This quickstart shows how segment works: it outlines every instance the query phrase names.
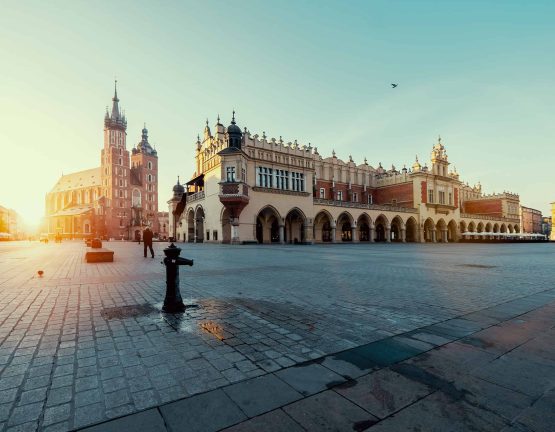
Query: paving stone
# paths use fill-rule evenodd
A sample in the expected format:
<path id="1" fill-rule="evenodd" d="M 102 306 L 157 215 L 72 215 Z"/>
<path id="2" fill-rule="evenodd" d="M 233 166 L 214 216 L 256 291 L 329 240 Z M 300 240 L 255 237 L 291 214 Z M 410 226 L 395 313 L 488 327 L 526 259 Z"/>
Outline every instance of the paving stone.
<path id="1" fill-rule="evenodd" d="M 70 404 L 63 404 L 59 405 L 45 409 L 43 421 L 42 425 L 45 426 L 65 421 L 70 417 L 71 409 Z"/>
<path id="2" fill-rule="evenodd" d="M 292 367 L 276 372 L 275 375 L 305 396 L 308 396 L 346 382 L 345 378 L 318 364 L 314 363 Z"/>
<path id="3" fill-rule="evenodd" d="M 102 392 L 97 388 L 95 389 L 88 390 L 81 392 L 75 393 L 75 407 L 81 407 L 101 402 L 102 398 Z"/>
<path id="4" fill-rule="evenodd" d="M 217 431 L 246 419 L 247 418 L 235 403 L 221 390 L 214 390 L 214 391 L 198 395 L 162 406 L 160 409 L 167 425 L 174 432 L 184 431 L 189 432 L 206 432 Z M 195 422 L 184 422 L 182 418 L 194 418 Z"/>
<path id="5" fill-rule="evenodd" d="M 42 401 L 37 403 L 29 404 L 23 406 L 19 406 L 14 409 L 11 414 L 9 418 L 8 425 L 11 426 L 17 425 L 29 422 L 36 422 L 39 418 L 42 412 L 43 406 Z"/>
<path id="6" fill-rule="evenodd" d="M 378 367 L 374 362 L 366 358 L 360 356 L 353 352 L 353 350 L 348 350 L 337 354 L 326 356 L 320 363 L 325 367 L 348 379 L 357 378 L 370 372 Z"/>
<path id="7" fill-rule="evenodd" d="M 376 423 L 378 419 L 333 391 L 329 390 L 294 403 L 283 408 L 284 411 L 303 428 L 308 431 L 351 431 L 364 430 L 369 428 Z"/>
<path id="8" fill-rule="evenodd" d="M 280 432 L 284 431 L 291 432 L 302 432 L 305 430 L 302 428 L 286 414 L 280 409 L 278 409 L 248 420 L 224 430 L 221 432 L 257 432 L 261 431 L 268 432 Z"/>
<path id="9" fill-rule="evenodd" d="M 231 385 L 222 389 L 250 418 L 292 402 L 301 398 L 301 394 L 296 391 L 290 386 L 273 375 L 266 375 Z"/>
<path id="10" fill-rule="evenodd" d="M 368 359 L 380 366 L 387 366 L 412 357 L 424 352 L 422 349 L 416 348 L 395 340 L 388 338 L 362 346 L 353 349 L 353 353 L 357 355 Z"/>
<path id="11" fill-rule="evenodd" d="M 146 390 L 142 391 L 136 392 L 132 394 L 132 398 L 135 406 L 139 409 L 143 409 L 152 407 L 158 405 L 158 399 L 156 393 L 152 390 Z"/>
<path id="12" fill-rule="evenodd" d="M 72 388 L 68 386 L 69 387 L 64 387 L 60 388 L 52 389 L 48 392 L 47 397 L 47 401 L 46 406 L 52 406 L 57 405 L 68 402 L 72 400 L 73 396 Z"/>
<path id="13" fill-rule="evenodd" d="M 152 432 L 166 432 L 163 419 L 157 409 L 150 409 L 145 411 L 134 414 L 106 422 L 98 425 L 83 429 L 83 432 L 110 432 L 131 431 Z"/>
<path id="14" fill-rule="evenodd" d="M 74 422 L 73 424 L 74 428 L 80 428 L 94 424 L 105 420 L 104 408 L 101 403 L 95 403 L 97 404 L 88 405 L 84 407 L 79 407 L 75 408 L 74 417 Z"/>
<path id="15" fill-rule="evenodd" d="M 399 374 L 388 369 L 384 369 L 359 378 L 355 381 L 350 381 L 333 389 L 335 391 L 377 417 L 382 419 L 400 410 L 418 400 L 432 393 L 435 389 L 424 384 L 410 380 Z"/>
<path id="16" fill-rule="evenodd" d="M 47 386 L 42 388 L 36 389 L 23 392 L 20 397 L 18 404 L 21 405 L 25 405 L 29 403 L 41 402 L 45 400 L 46 398 Z"/>

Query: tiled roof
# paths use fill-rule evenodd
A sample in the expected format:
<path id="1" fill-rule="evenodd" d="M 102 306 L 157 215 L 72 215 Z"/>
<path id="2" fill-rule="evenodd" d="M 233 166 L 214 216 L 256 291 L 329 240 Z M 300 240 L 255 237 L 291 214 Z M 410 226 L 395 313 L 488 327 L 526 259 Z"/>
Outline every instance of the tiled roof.
<path id="1" fill-rule="evenodd" d="M 60 192 L 90 187 L 99 186 L 101 185 L 101 167 L 95 168 L 64 175 L 60 178 L 56 184 L 52 189 L 51 192 Z"/>

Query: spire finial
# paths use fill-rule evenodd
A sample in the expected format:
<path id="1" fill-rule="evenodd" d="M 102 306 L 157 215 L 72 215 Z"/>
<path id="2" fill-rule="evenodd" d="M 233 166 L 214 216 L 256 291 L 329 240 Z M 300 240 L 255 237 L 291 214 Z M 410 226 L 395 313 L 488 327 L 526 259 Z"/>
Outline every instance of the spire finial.
<path id="1" fill-rule="evenodd" d="M 117 78 L 115 78 L 114 92 L 114 96 L 113 100 L 118 100 L 117 93 Z"/>
<path id="2" fill-rule="evenodd" d="M 146 122 L 144 122 L 144 129 L 146 129 Z"/>
<path id="3" fill-rule="evenodd" d="M 441 137 L 442 136 L 438 135 L 438 143 L 441 144 Z"/>
<path id="4" fill-rule="evenodd" d="M 217 122 L 219 125 L 220 121 L 220 116 L 218 112 L 217 118 Z"/>
<path id="5" fill-rule="evenodd" d="M 207 117 L 206 121 L 206 125 L 208 128 L 209 124 L 209 121 Z"/>
<path id="6" fill-rule="evenodd" d="M 177 183 L 179 186 L 180 182 L 180 177 L 178 174 L 177 179 Z"/>
<path id="7" fill-rule="evenodd" d="M 232 115 L 232 119 L 231 123 L 234 124 L 235 124 L 235 110 L 233 110 Z"/>

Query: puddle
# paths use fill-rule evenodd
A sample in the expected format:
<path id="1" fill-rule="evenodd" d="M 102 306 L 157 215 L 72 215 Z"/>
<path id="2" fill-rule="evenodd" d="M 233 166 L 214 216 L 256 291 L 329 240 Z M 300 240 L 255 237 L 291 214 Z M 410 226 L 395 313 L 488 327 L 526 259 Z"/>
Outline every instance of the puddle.
<path id="1" fill-rule="evenodd" d="M 225 339 L 226 335 L 222 327 L 216 323 L 211 321 L 207 321 L 199 323 L 199 327 L 206 332 L 211 334 L 219 340 L 221 341 Z"/>
<path id="2" fill-rule="evenodd" d="M 144 316 L 159 311 L 151 305 L 147 303 L 148 304 L 134 305 L 124 306 L 118 307 L 106 308 L 101 311 L 101 316 L 106 319 L 120 319 Z"/>

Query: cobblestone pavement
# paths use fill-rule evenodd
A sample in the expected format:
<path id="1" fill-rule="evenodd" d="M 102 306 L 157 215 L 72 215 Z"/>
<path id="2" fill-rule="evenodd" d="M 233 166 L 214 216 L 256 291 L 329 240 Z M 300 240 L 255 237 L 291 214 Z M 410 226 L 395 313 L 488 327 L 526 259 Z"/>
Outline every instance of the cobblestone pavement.
<path id="1" fill-rule="evenodd" d="M 547 312 L 522 324 L 515 317 L 544 306 L 553 318 L 555 248 L 550 244 L 490 245 L 454 244 L 439 245 L 401 244 L 298 246 L 240 246 L 181 244 L 183 257 L 195 259 L 195 266 L 182 268 L 181 288 L 186 303 L 193 305 L 181 317 L 159 313 L 164 294 L 164 267 L 160 264 L 163 244 L 155 245 L 156 259 L 142 258 L 142 244 L 111 242 L 104 245 L 115 251 L 115 263 L 85 264 L 82 242 L 67 242 L 60 244 L 0 243 L 0 430 L 71 430 L 138 412 L 121 420 L 156 426 L 162 412 L 164 429 L 181 430 L 171 421 L 183 411 L 199 412 L 198 407 L 224 407 L 225 421 L 213 422 L 211 431 L 239 423 L 236 430 L 257 430 L 257 420 L 290 430 L 321 430 L 318 416 L 306 416 L 318 406 L 337 407 L 350 422 L 350 430 L 380 429 L 404 430 L 413 418 L 422 420 L 423 412 L 445 415 L 454 395 L 471 391 L 448 387 L 455 379 L 444 375 L 463 366 L 432 369 L 449 363 L 451 351 L 484 360 L 468 385 L 483 388 L 488 381 L 507 391 L 522 411 L 536 402 L 552 407 L 555 359 L 545 343 L 555 324 Z M 394 415 L 403 406 L 393 390 L 386 408 L 369 408 L 349 392 L 355 372 L 378 370 L 364 379 L 390 382 L 390 388 L 408 391 L 409 407 Z M 537 410 L 528 414 L 531 419 L 514 425 L 506 412 L 498 420 L 472 424 L 478 430 L 524 430 L 537 420 Z M 531 375 L 512 383 L 499 370 L 507 370 L 516 375 L 532 364 Z M 258 391 L 276 388 L 270 403 L 253 403 Z M 520 356 L 513 352 L 518 345 L 528 346 L 534 337 L 539 340 Z M 463 417 L 486 402 L 472 401 L 468 412 L 457 406 Z M 200 420 L 186 430 L 210 430 Z M 111 423 L 105 423 L 97 430 L 110 430 Z M 344 389 L 333 387 L 349 378 Z M 321 391 L 322 381 L 334 389 Z M 341 368 L 341 354 L 350 358 Z M 534 382 L 543 373 L 544 386 Z M 294 384 L 308 382 L 307 389 Z M 496 393 L 497 387 L 482 392 Z M 315 385 L 313 374 L 321 376 Z"/>

